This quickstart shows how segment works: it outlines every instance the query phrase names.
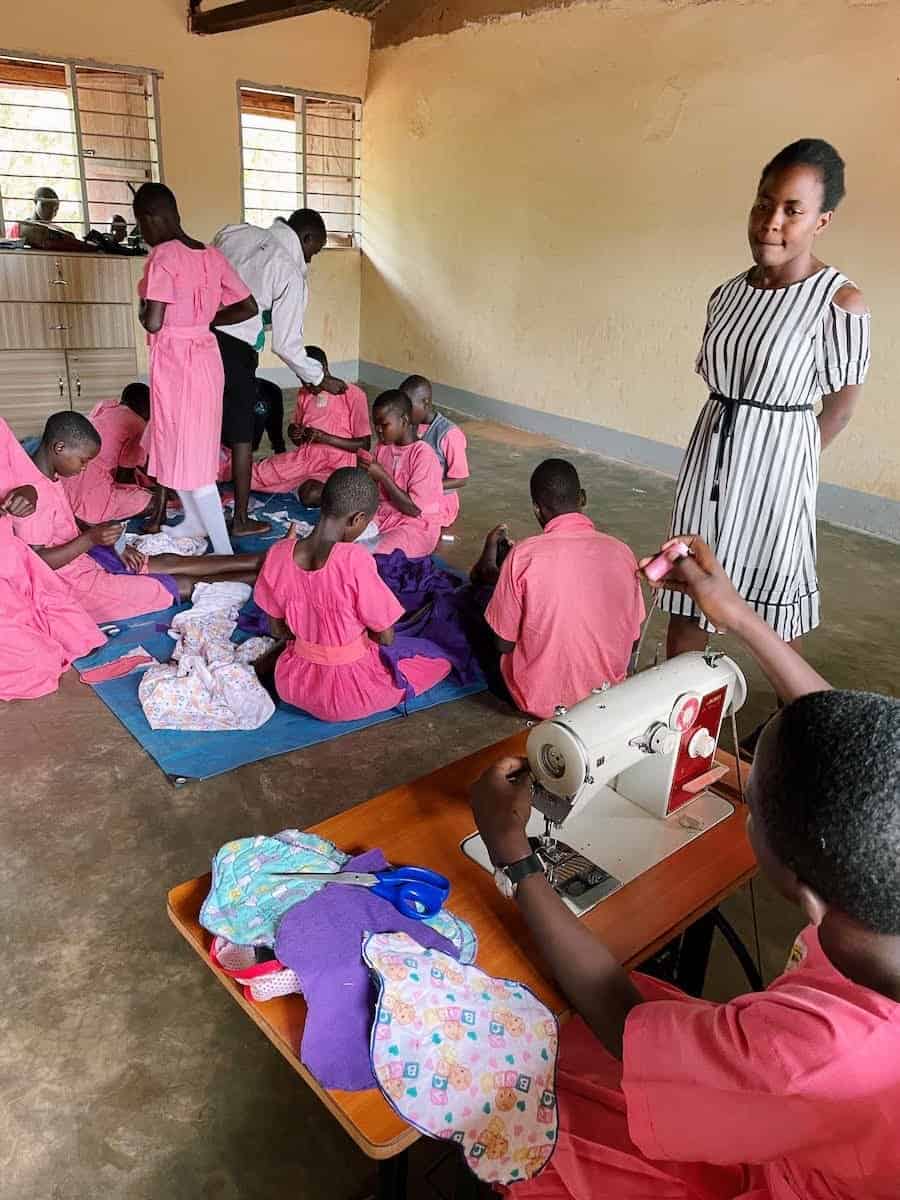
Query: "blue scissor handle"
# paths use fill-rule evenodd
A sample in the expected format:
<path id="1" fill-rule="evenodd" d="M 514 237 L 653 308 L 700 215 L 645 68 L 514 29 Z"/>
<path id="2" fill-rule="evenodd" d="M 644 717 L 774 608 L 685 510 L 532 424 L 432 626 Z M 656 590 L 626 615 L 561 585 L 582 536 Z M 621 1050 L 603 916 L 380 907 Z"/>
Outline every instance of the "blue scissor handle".
<path id="1" fill-rule="evenodd" d="M 445 877 L 428 869 L 415 867 L 403 867 L 376 872 L 379 881 L 371 890 L 389 901 L 402 913 L 411 919 L 420 920 L 437 915 L 449 895 L 450 883 Z"/>

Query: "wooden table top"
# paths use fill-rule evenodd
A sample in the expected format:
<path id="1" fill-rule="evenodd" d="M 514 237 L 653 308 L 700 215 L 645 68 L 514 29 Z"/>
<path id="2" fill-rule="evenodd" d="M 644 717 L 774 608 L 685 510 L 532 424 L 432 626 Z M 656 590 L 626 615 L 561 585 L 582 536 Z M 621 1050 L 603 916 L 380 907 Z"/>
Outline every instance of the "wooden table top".
<path id="1" fill-rule="evenodd" d="M 466 794 L 473 781 L 502 754 L 523 754 L 527 734 L 522 733 L 410 783 L 400 786 L 310 828 L 350 854 L 378 847 L 392 863 L 426 866 L 447 876 L 451 883 L 450 909 L 471 923 L 479 938 L 477 964 L 490 975 L 523 981 L 557 1014 L 565 1011 L 566 1003 L 549 978 L 516 905 L 502 898 L 489 874 L 463 854 L 459 843 L 475 829 Z M 753 876 L 757 866 L 745 832 L 745 811 L 738 805 L 734 814 L 610 897 L 583 919 L 626 967 L 636 966 Z M 307 1009 L 301 997 L 292 995 L 258 1004 L 245 1000 L 239 985 L 212 966 L 207 953 L 212 938 L 198 923 L 198 913 L 211 885 L 209 873 L 173 888 L 167 897 L 170 919 L 213 973 L 370 1158 L 384 1160 L 402 1151 L 420 1136 L 392 1110 L 377 1090 L 346 1092 L 325 1090 L 301 1063 L 297 1054 Z M 736 802 L 735 760 L 720 750 L 718 757 L 731 771 L 714 789 Z"/>

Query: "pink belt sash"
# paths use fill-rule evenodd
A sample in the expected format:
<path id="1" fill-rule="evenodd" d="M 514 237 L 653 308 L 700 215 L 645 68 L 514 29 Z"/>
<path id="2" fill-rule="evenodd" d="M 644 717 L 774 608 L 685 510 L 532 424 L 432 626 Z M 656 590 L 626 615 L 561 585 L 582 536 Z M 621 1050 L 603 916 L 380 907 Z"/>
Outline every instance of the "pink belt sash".
<path id="1" fill-rule="evenodd" d="M 367 654 L 370 641 L 366 633 L 362 633 L 357 639 L 343 646 L 329 646 L 307 642 L 300 638 L 295 638 L 293 643 L 294 653 L 306 661 L 319 665 L 347 665 L 357 662 Z"/>
<path id="2" fill-rule="evenodd" d="M 176 326 L 165 323 L 157 334 L 152 336 L 160 337 L 165 336 L 185 340 L 196 340 L 202 337 L 213 337 L 209 325 L 189 326 Z"/>

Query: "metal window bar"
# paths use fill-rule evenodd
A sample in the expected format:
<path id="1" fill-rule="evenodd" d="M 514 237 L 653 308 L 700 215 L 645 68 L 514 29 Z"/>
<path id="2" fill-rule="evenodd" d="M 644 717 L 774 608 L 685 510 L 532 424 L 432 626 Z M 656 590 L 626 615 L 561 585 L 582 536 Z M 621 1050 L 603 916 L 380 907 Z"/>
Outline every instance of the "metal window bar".
<path id="1" fill-rule="evenodd" d="M 0 148 L 0 180 L 5 188 L 13 180 L 77 183 L 82 199 L 62 201 L 81 210 L 82 221 L 56 219 L 60 225 L 87 230 L 91 223 L 91 208 L 99 216 L 101 211 L 127 203 L 123 194 L 110 196 L 110 192 L 126 191 L 129 180 L 161 178 L 161 155 L 158 126 L 159 112 L 157 73 L 152 70 L 70 60 L 53 60 L 64 71 L 65 83 L 49 90 L 40 104 L 4 100 L 4 108 L 27 110 L 33 118 L 46 114 L 41 126 L 0 125 L 0 131 L 28 135 L 55 135 L 60 139 L 74 138 L 74 148 L 71 154 L 22 145 Z M 39 174 L 2 170 L 4 161 L 13 167 L 15 157 L 32 154 L 56 161 L 60 172 L 44 171 Z M 95 153 L 116 141 L 146 145 L 146 157 Z M 0 187 L 0 229 L 16 218 L 4 212 L 4 204 L 33 198 L 5 195 Z M 97 125 L 99 121 L 82 121 L 83 116 L 109 118 L 113 129 L 85 130 L 84 124 Z M 93 107 L 105 96 L 115 96 L 125 111 Z M 72 128 L 45 129 L 60 113 L 65 113 Z M 92 70 L 114 79 L 118 87 L 105 87 L 90 76 Z M 0 56 L 22 64 L 45 61 L 7 52 Z M 142 134 L 128 132 L 126 128 L 141 128 Z M 94 199 L 95 188 L 106 196 Z M 88 164 L 97 163 L 99 168 L 93 172 Z M 27 82 L 8 86 L 27 88 Z"/>

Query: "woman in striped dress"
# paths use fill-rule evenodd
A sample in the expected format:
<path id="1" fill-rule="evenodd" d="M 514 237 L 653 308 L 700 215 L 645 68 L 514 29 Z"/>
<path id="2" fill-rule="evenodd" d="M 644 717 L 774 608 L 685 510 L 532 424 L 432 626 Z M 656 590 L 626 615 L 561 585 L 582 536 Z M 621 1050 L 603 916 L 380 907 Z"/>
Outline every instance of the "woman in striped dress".
<path id="1" fill-rule="evenodd" d="M 749 242 L 755 266 L 716 289 L 711 298 L 697 368 L 711 392 L 692 433 L 676 487 L 672 532 L 698 533 L 712 548 L 741 594 L 785 641 L 794 642 L 819 624 L 819 591 L 816 570 L 816 501 L 819 455 L 847 424 L 860 396 L 869 361 L 869 315 L 861 293 L 843 274 L 819 260 L 812 252 L 844 194 L 844 163 L 829 143 L 809 139 L 787 146 L 764 168 L 749 219 Z M 710 626 L 687 594 L 661 592 L 660 607 L 670 614 L 667 655 L 703 648 Z"/>

